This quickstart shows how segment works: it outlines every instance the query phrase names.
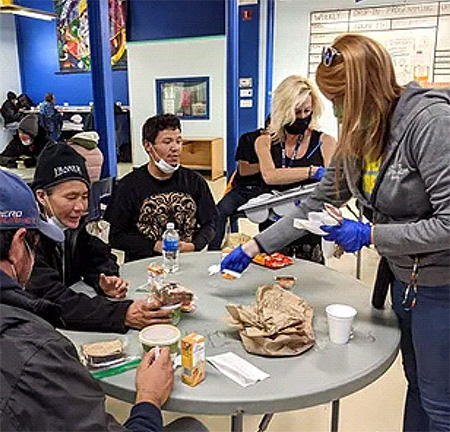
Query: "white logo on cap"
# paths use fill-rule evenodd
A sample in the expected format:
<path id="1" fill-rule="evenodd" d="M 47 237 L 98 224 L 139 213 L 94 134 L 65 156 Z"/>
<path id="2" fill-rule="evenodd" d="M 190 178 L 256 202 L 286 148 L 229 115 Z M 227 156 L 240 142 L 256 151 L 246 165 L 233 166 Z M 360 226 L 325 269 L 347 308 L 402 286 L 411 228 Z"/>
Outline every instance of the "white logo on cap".
<path id="1" fill-rule="evenodd" d="M 9 218 L 21 218 L 23 214 L 24 213 L 20 210 L 3 210 L 5 211 L 0 211 L 0 217 Z"/>
<path id="2" fill-rule="evenodd" d="M 64 174 L 71 173 L 82 175 L 81 167 L 78 165 L 69 165 L 65 166 L 59 166 L 54 168 L 54 177 L 58 177 Z"/>

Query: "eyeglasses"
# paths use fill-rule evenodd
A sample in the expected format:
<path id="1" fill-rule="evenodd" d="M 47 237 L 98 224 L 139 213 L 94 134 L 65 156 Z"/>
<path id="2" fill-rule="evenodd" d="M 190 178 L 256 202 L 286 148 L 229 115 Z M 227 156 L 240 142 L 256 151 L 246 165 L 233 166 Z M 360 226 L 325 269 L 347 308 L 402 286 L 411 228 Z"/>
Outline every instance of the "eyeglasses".
<path id="1" fill-rule="evenodd" d="M 335 59 L 342 56 L 342 55 L 337 49 L 332 46 L 326 47 L 324 45 L 322 52 L 322 64 L 324 64 L 324 66 L 328 67 L 332 66 Z"/>

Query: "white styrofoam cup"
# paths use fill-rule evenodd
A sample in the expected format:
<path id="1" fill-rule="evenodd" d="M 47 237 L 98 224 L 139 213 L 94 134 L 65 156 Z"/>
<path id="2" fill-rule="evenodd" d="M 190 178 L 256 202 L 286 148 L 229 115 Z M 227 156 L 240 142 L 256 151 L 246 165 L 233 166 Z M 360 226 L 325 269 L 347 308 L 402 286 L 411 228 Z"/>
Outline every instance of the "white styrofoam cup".
<path id="1" fill-rule="evenodd" d="M 331 341 L 338 344 L 345 344 L 348 342 L 351 331 L 353 320 L 357 313 L 356 309 L 350 306 L 341 304 L 330 304 L 326 309 L 329 331 L 329 336 Z"/>

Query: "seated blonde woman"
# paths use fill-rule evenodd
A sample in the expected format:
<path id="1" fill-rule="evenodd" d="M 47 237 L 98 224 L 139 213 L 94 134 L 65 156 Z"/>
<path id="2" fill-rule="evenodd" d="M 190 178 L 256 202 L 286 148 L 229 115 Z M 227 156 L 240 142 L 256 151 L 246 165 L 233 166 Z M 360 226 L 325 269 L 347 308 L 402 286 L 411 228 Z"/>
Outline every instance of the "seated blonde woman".
<path id="1" fill-rule="evenodd" d="M 288 76 L 276 89 L 273 94 L 271 116 L 271 122 L 267 133 L 260 136 L 255 142 L 255 146 L 262 178 L 271 190 L 284 190 L 317 182 L 322 178 L 334 152 L 337 143 L 334 138 L 318 130 L 318 120 L 322 113 L 322 106 L 318 90 L 310 80 L 299 76 Z M 300 258 L 323 263 L 323 259 L 320 236 L 308 234 L 288 246 L 285 252 Z M 268 221 L 260 225 L 260 229 L 265 229 L 274 222 Z"/>

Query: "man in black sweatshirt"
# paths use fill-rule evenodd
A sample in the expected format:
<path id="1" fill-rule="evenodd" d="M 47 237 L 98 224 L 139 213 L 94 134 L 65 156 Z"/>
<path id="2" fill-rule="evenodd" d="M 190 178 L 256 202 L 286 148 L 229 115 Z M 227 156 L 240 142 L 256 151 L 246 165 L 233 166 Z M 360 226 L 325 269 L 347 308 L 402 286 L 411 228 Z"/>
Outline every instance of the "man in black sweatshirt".
<path id="1" fill-rule="evenodd" d="M 201 175 L 189 169 L 180 166 L 182 142 L 180 119 L 170 113 L 151 117 L 145 122 L 142 132 L 143 145 L 150 158 L 148 162 L 123 178 L 119 183 L 113 195 L 105 214 L 105 219 L 111 224 L 110 235 L 110 242 L 113 247 L 125 251 L 125 260 L 130 261 L 161 254 L 162 250 L 162 236 L 168 222 L 174 222 L 180 237 L 179 248 L 180 252 L 200 251 L 215 237 L 215 221 L 217 214 L 213 198 L 207 183 Z"/>

